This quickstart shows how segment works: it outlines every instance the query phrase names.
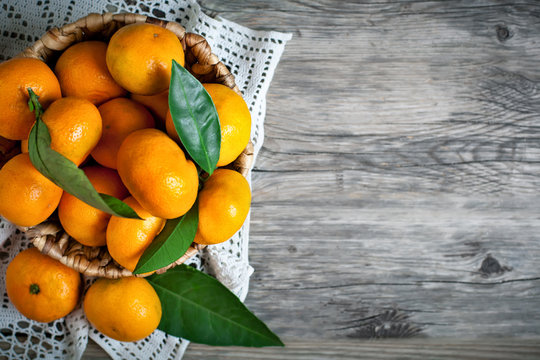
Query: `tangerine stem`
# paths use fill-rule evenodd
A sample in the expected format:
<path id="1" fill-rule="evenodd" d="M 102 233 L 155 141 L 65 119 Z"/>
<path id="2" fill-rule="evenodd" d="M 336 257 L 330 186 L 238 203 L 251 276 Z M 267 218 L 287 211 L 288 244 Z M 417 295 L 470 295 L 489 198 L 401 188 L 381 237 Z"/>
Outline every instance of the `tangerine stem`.
<path id="1" fill-rule="evenodd" d="M 38 294 L 40 291 L 39 285 L 35 284 L 31 284 L 30 287 L 30 294 Z"/>

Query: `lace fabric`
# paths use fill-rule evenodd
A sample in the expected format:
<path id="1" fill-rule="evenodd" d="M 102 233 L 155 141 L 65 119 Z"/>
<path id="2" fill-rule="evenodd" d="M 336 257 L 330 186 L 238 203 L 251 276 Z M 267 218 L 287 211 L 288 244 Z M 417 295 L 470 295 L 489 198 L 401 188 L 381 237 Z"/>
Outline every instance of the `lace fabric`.
<path id="1" fill-rule="evenodd" d="M 251 138 L 255 148 L 255 158 L 262 145 L 264 137 L 264 122 L 267 91 L 285 45 L 291 36 L 283 33 L 254 31 L 219 17 L 212 18 L 203 13 L 197 3 L 191 0 L 146 1 L 78 0 L 0 0 L 0 61 L 9 59 L 37 40 L 50 28 L 72 22 L 92 12 L 128 12 L 139 13 L 178 22 L 189 31 L 201 34 L 207 39 L 213 51 L 233 73 L 252 114 L 252 129 Z M 86 320 L 81 305 L 67 317 L 48 324 L 43 324 L 29 320 L 20 314 L 8 300 L 3 279 L 0 283 L 0 359 L 25 358 L 68 359 L 80 359 L 90 338 L 100 345 L 113 359 L 181 359 L 189 342 L 156 330 L 151 336 L 133 343 L 118 342 L 99 333 Z M 227 242 L 213 246 L 191 259 L 188 263 L 213 275 L 243 300 L 247 295 L 250 276 L 254 270 L 248 263 L 249 215 L 242 229 Z M 28 240 L 10 223 L 2 219 L 0 223 L 0 273 L 4 274 L 9 263 L 16 254 L 30 245 Z M 88 287 L 94 279 L 86 278 L 85 282 Z M 251 173 L 247 177 L 251 185 Z"/>

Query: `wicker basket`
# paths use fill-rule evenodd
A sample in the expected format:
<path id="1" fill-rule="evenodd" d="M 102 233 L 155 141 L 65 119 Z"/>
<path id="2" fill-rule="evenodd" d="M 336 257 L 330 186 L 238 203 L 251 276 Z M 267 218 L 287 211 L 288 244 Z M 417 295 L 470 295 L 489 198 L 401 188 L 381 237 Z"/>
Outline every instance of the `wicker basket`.
<path id="1" fill-rule="evenodd" d="M 20 57 L 31 57 L 40 59 L 50 64 L 54 63 L 63 50 L 75 43 L 87 40 L 102 40 L 107 41 L 120 28 L 131 23 L 149 23 L 158 25 L 170 30 L 177 35 L 183 46 L 185 53 L 185 67 L 197 78 L 202 82 L 219 83 L 227 86 L 241 95 L 232 75 L 225 65 L 220 62 L 216 55 L 212 54 L 210 47 L 202 36 L 188 32 L 179 24 L 136 14 L 106 14 L 91 14 L 71 24 L 49 30 L 41 39 L 18 55 Z M 52 218 L 45 222 L 31 228 L 20 228 L 40 251 L 58 260 L 85 275 L 112 278 L 124 277 L 133 275 L 130 271 L 117 264 L 111 257 L 105 247 L 90 247 L 82 245 L 68 235 L 62 228 L 59 221 Z M 246 176 L 251 166 L 253 158 L 253 146 L 250 142 L 245 150 L 229 167 Z M 201 250 L 204 246 L 193 243 L 184 255 L 172 264 L 157 271 L 160 273 L 187 260 Z"/>

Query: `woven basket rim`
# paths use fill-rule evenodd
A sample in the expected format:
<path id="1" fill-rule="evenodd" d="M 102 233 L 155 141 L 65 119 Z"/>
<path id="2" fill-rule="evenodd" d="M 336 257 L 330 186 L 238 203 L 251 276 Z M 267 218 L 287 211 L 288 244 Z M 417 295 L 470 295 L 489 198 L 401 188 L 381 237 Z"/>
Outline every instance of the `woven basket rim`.
<path id="1" fill-rule="evenodd" d="M 74 43 L 92 39 L 97 36 L 108 40 L 113 33 L 121 27 L 135 23 L 148 23 L 160 26 L 172 31 L 180 39 L 186 55 L 186 68 L 202 82 L 211 82 L 223 84 L 242 95 L 230 71 L 211 50 L 210 46 L 203 36 L 187 32 L 183 26 L 175 22 L 155 18 L 140 14 L 126 13 L 105 13 L 101 14 L 91 13 L 86 16 L 64 26 L 51 28 L 40 39 L 17 55 L 17 57 L 32 57 L 48 62 Z M 54 220 L 48 220 L 40 224 L 29 228 L 18 227 L 40 251 L 85 275 L 112 278 L 134 276 L 132 272 L 122 267 L 112 259 L 105 246 L 101 247 L 90 247 L 82 245 L 68 235 L 58 222 Z M 250 142 L 239 157 L 228 167 L 237 171 L 245 177 L 250 172 L 253 159 L 253 144 Z M 182 263 L 202 250 L 205 246 L 193 243 L 185 254 L 172 264 L 155 272 L 162 273 L 169 269 Z M 151 274 L 134 275 L 143 277 Z"/>

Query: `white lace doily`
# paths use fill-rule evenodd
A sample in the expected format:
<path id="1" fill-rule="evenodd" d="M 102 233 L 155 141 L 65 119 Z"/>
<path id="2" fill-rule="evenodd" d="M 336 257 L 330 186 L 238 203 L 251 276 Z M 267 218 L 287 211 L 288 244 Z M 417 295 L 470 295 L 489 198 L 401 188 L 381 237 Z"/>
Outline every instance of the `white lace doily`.
<path id="1" fill-rule="evenodd" d="M 221 18 L 209 18 L 194 1 L 171 0 L 165 1 L 126 1 L 117 2 L 110 0 L 0 0 L 0 61 L 9 59 L 37 40 L 49 28 L 69 23 L 91 12 L 135 12 L 178 22 L 189 31 L 201 34 L 207 39 L 213 51 L 232 71 L 252 114 L 252 129 L 251 138 L 255 146 L 255 158 L 263 143 L 264 135 L 265 97 L 275 69 L 290 35 L 276 32 L 254 31 Z M 89 325 L 80 306 L 65 318 L 46 325 L 28 320 L 17 312 L 7 298 L 3 277 L 8 264 L 19 251 L 29 246 L 28 242 L 8 221 L 0 220 L 0 273 L 2 277 L 0 284 L 0 294 L 2 306 L 0 310 L 0 354 L 9 359 L 21 358 L 80 359 L 86 347 L 89 337 L 98 343 L 113 359 L 181 359 L 188 342 L 165 334 L 158 330 L 146 339 L 133 343 L 122 343 L 103 336 Z M 248 262 L 249 216 L 243 227 L 230 241 L 211 247 L 200 256 L 193 257 L 192 263 L 215 276 L 243 300 L 247 294 L 250 275 L 253 271 Z M 86 279 L 87 286 L 92 279 Z"/>

